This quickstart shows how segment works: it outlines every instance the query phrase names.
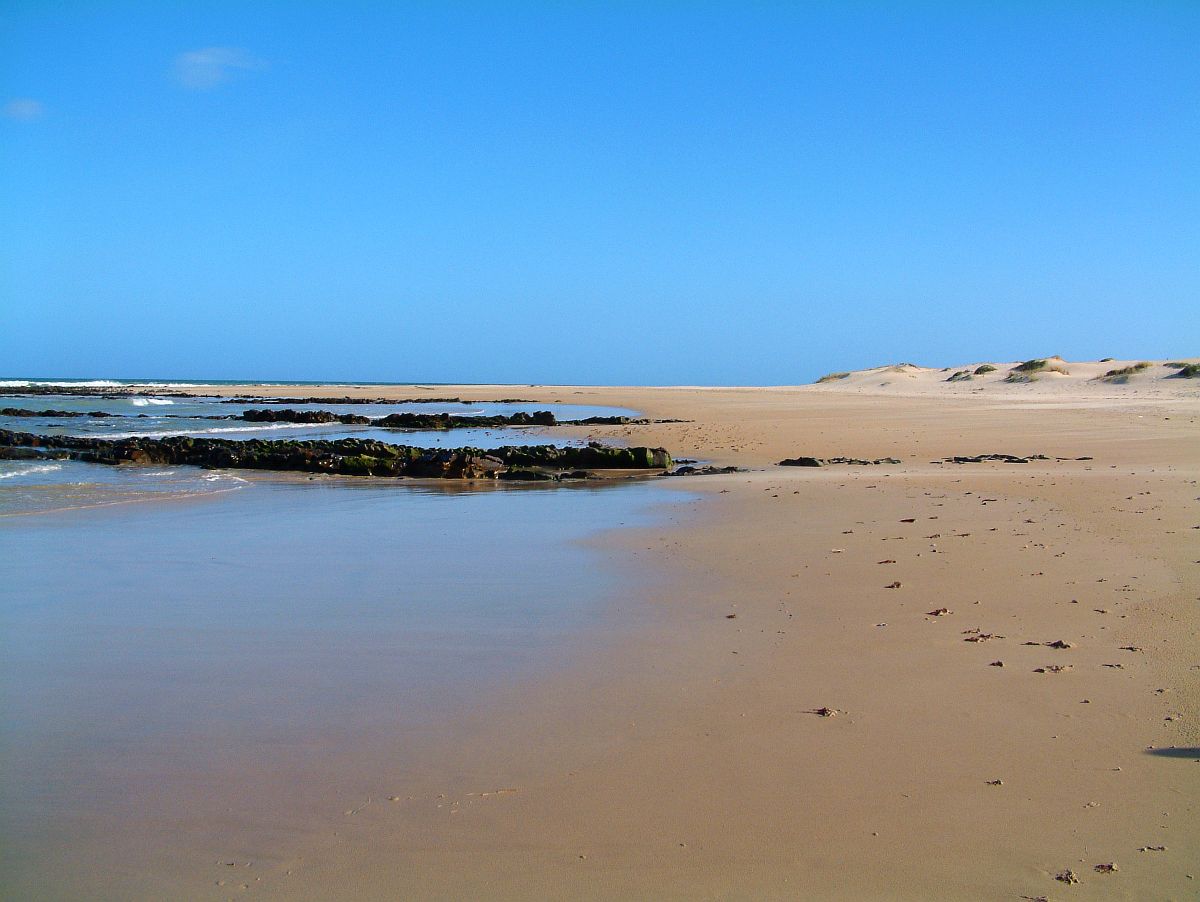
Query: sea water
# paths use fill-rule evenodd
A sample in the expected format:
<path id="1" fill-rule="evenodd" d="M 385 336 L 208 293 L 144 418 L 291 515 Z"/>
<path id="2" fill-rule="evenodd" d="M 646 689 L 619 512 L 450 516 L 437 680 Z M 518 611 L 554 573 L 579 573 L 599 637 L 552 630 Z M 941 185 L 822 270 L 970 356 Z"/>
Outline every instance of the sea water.
<path id="1" fill-rule="evenodd" d="M 138 836 L 178 837 L 179 848 L 221 829 L 206 820 L 190 834 L 181 825 L 189 816 L 246 821 L 259 789 L 237 782 L 247 762 L 265 762 L 298 797 L 335 779 L 329 755 L 351 756 L 365 735 L 389 737 L 402 761 L 403 742 L 494 692 L 568 667 L 626 578 L 582 540 L 600 530 L 652 523 L 648 508 L 658 498 L 649 479 L 550 487 L 210 471 L 186 467 L 114 467 L 69 461 L 6 461 L 0 468 L 0 886 L 13 898 L 52 898 L 92 887 L 91 897 L 138 895 L 148 885 L 138 882 L 164 865 Z M 284 822 L 255 826 L 285 833 L 301 825 Z"/>
<path id="2" fill-rule="evenodd" d="M 458 416 L 503 416 L 551 409 L 560 420 L 607 416 L 635 416 L 631 410 L 593 405 L 483 402 L 479 403 L 336 404 L 324 403 L 266 405 L 260 402 L 229 403 L 223 398 L 122 395 L 114 397 L 58 395 L 0 395 L 0 409 L 53 410 L 82 413 L 97 411 L 120 415 L 111 417 L 48 417 L 0 416 L 0 429 L 51 435 L 115 439 L 133 437 L 159 438 L 182 435 L 239 440 L 250 439 L 326 440 L 357 438 L 428 447 L 468 447 L 491 448 L 503 445 L 544 444 L 578 444 L 581 440 L 554 434 L 554 430 L 540 427 L 508 427 L 499 429 L 411 430 L 347 424 L 253 423 L 235 419 L 210 419 L 216 417 L 235 416 L 254 408 L 316 410 L 376 418 L 395 413 L 439 414 L 448 413 Z"/>

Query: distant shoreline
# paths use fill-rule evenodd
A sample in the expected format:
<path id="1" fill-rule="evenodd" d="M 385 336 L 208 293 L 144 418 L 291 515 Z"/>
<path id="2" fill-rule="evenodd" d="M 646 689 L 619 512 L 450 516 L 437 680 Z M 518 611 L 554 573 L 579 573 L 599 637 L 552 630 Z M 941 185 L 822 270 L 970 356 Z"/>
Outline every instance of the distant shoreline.
<path id="1" fill-rule="evenodd" d="M 901 363 L 824 374 L 809 381 L 761 385 L 634 384 L 618 386 L 595 384 L 470 382 L 323 380 L 155 379 L 125 379 L 14 377 L 0 378 L 0 394 L 100 394 L 107 390 L 115 394 L 140 393 L 174 393 L 178 396 L 208 397 L 229 394 L 229 390 L 274 389 L 287 387 L 342 388 L 357 390 L 371 388 L 403 388 L 435 390 L 448 388 L 565 390 L 627 388 L 637 390 L 664 389 L 708 391 L 730 389 L 771 391 L 810 388 L 824 390 L 885 388 L 908 384 L 945 383 L 951 387 L 973 389 L 999 382 L 1034 384 L 1048 380 L 1075 383 L 1110 380 L 1109 384 L 1130 384 L 1172 376 L 1179 368 L 1200 366 L 1200 357 L 1104 359 L 1097 361 L 1068 361 L 1053 356 L 1022 361 L 980 361 L 941 367 Z M 187 393 L 187 388 L 209 388 L 221 390 L 213 395 Z M 1028 378 L 1009 379 L 1014 372 L 1027 374 Z M 424 399 L 419 397 L 406 399 L 414 404 Z M 260 397 L 270 397 L 278 393 L 268 391 Z"/>

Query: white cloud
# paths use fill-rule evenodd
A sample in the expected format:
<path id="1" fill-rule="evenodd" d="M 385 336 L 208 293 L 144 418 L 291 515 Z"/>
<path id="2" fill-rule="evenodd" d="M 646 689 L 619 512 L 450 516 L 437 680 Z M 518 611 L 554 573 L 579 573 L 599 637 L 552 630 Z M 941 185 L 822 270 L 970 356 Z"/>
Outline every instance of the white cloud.
<path id="1" fill-rule="evenodd" d="M 265 68 L 266 64 L 243 49 L 231 47 L 209 47 L 185 52 L 176 57 L 174 66 L 175 76 L 182 85 L 192 90 L 206 90 L 211 89 L 227 81 L 239 70 L 256 70 Z"/>
<path id="2" fill-rule="evenodd" d="M 40 118 L 45 112 L 44 105 L 39 101 L 27 98 L 16 98 L 6 103 L 3 108 L 4 117 L 17 120 L 28 121 Z"/>

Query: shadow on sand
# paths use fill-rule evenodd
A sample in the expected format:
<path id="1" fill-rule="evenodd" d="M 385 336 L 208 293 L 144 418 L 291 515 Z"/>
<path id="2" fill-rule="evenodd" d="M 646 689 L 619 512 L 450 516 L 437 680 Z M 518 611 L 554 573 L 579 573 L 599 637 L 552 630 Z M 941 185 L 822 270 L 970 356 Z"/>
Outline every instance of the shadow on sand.
<path id="1" fill-rule="evenodd" d="M 1170 747 L 1164 748 L 1147 749 L 1147 754 L 1162 757 L 1192 759 L 1200 760 L 1200 747 Z"/>

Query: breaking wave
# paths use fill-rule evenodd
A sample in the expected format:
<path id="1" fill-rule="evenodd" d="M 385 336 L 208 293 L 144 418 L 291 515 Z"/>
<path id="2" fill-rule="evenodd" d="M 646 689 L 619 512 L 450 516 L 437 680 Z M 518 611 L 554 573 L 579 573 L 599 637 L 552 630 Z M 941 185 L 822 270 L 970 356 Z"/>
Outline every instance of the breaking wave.
<path id="1" fill-rule="evenodd" d="M 20 387 L 41 386 L 64 387 L 118 387 L 126 384 L 117 381 L 107 380 L 76 381 L 72 380 L 63 381 L 16 380 L 0 380 L 0 387 Z"/>
<path id="2" fill-rule="evenodd" d="M 56 471 L 62 469 L 62 464 L 32 464 L 30 465 L 23 465 L 21 469 L 0 472 L 0 479 L 5 479 Z"/>

